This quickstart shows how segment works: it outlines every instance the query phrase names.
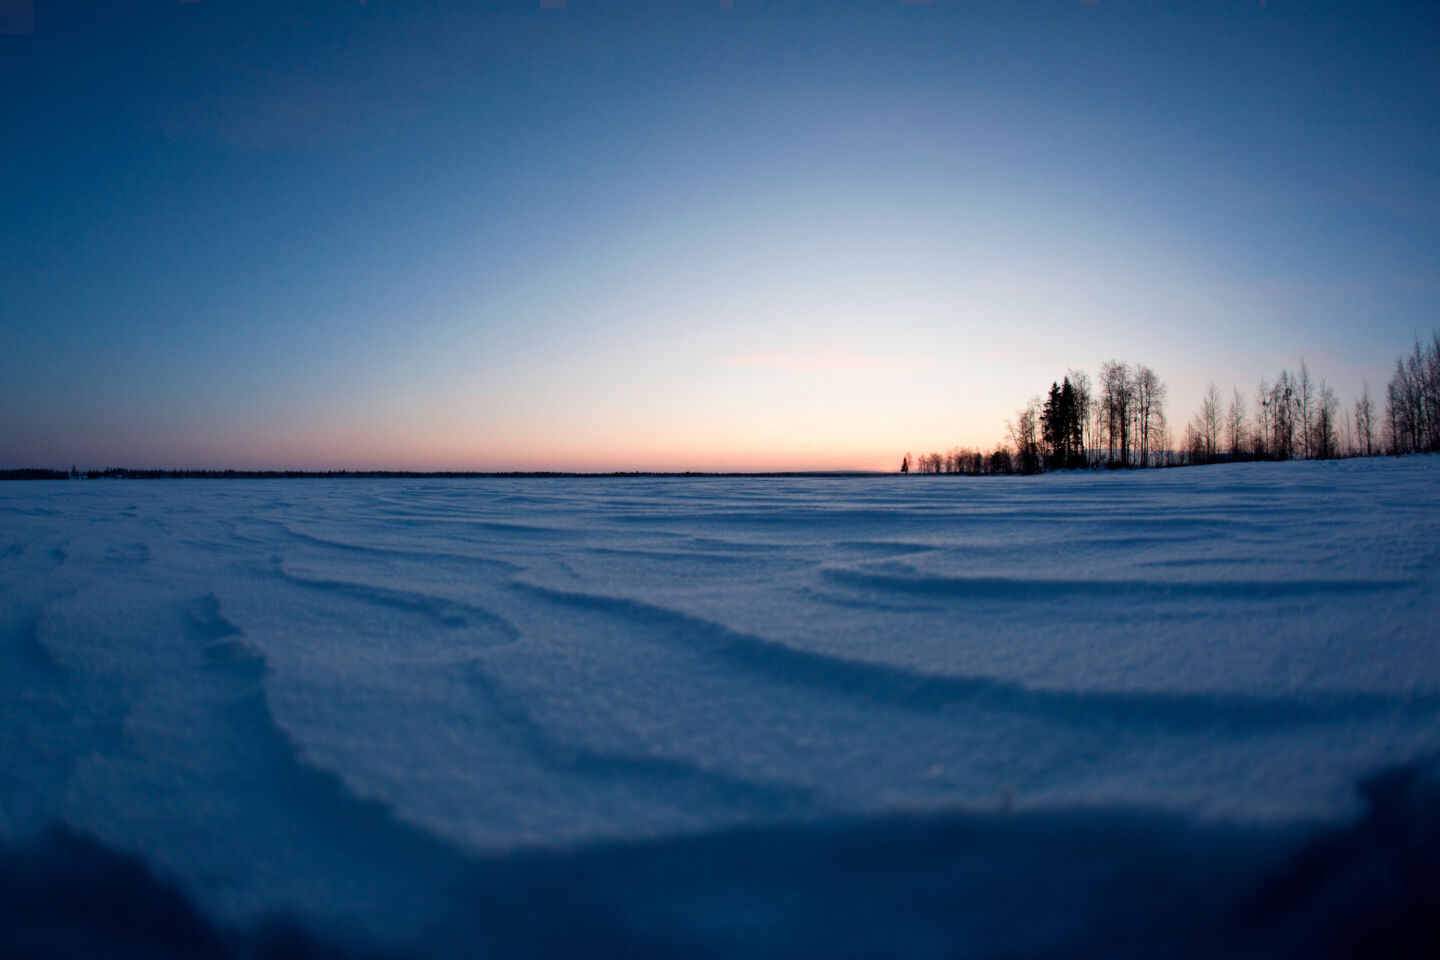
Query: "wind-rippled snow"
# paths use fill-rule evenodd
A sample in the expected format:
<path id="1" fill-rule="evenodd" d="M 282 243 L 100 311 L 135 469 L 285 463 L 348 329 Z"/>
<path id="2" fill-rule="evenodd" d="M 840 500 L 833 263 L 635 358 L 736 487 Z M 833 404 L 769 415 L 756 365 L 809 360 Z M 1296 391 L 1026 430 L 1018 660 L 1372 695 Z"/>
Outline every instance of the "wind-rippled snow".
<path id="1" fill-rule="evenodd" d="M 739 478 L 58 482 L 0 485 L 0 837 L 22 844 L 54 822 L 142 860 L 226 925 L 282 913 L 318 930 L 399 946 L 419 939 L 463 887 L 540 885 L 534 904 L 561 898 L 553 874 L 661 844 L 701 844 L 658 868 L 625 872 L 628 936 L 652 927 L 723 952 L 754 947 L 738 930 L 759 922 L 776 953 L 808 942 L 793 920 L 756 921 L 733 888 L 706 885 L 687 863 L 715 864 L 730 830 L 769 830 L 790 845 L 781 902 L 828 882 L 836 849 L 805 832 L 847 823 L 903 825 L 931 815 L 1073 816 L 1075 811 L 1139 811 L 1177 826 L 1152 848 L 1193 847 L 1184 830 L 1284 832 L 1352 821 L 1361 810 L 1354 784 L 1368 773 L 1440 751 L 1440 465 L 1430 458 L 1012 478 Z M 1035 932 L 975 920 L 963 941 L 1023 953 Z M 957 929 L 933 941 L 890 930 L 893 953 L 956 956 Z M 987 890 L 997 861 L 982 857 L 971 886 Z M 893 848 L 924 858 L 925 840 L 895 835 Z M 800 843 L 817 845 L 813 870 L 794 865 Z M 476 879 L 474 864 L 515 864 L 530 865 Z M 864 886 L 866 868 L 849 865 L 843 882 Z M 1038 874 L 1047 844 L 1031 839 Z"/>

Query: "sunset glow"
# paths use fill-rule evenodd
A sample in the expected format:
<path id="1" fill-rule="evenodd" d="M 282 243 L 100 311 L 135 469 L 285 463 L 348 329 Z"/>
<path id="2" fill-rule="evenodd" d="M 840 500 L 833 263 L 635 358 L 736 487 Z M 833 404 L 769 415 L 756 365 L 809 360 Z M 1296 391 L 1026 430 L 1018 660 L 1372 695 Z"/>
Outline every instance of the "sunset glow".
<path id="1" fill-rule="evenodd" d="M 1066 372 L 1116 358 L 1147 362 L 1168 382 L 1176 421 L 1186 420 L 1208 382 L 1244 390 L 1303 358 L 1345 398 L 1384 381 L 1396 353 L 1432 327 L 1440 294 L 1440 134 L 1435 67 L 1421 32 L 1367 19 L 1362 6 L 1314 11 L 1237 2 L 1178 17 L 1141 4 L 865 4 L 825 13 L 764 5 L 434 7 L 369 2 L 311 12 L 218 3 L 157 5 L 138 12 L 44 5 L 32 34 L 2 37 L 6 127 L 26 134 L 0 161 L 7 183 L 26 185 L 0 199 L 0 393 L 2 465 L 46 464 L 445 469 L 890 469 L 905 450 L 994 445 L 1017 408 Z"/>

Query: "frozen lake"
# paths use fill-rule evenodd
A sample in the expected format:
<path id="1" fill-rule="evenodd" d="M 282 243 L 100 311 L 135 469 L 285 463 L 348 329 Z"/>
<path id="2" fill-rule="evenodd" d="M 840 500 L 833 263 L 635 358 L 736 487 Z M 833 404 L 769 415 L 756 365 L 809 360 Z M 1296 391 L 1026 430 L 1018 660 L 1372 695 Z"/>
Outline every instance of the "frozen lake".
<path id="1" fill-rule="evenodd" d="M 1366 821 L 1358 782 L 1408 763 L 1411 797 L 1434 798 L 1440 712 L 1440 460 L 1416 458 L 1010 478 L 111 481 L 0 484 L 0 833 L 8 853 L 0 884 L 52 864 L 141 861 L 224 937 L 244 938 L 275 916 L 342 950 L 359 943 L 395 953 L 1006 956 L 1146 953 L 1152 943 L 1231 916 L 1235 904 L 1208 900 L 1279 875 L 1306 844 Z M 1256 955 L 1303 940 L 1304 896 L 1255 933 Z"/>

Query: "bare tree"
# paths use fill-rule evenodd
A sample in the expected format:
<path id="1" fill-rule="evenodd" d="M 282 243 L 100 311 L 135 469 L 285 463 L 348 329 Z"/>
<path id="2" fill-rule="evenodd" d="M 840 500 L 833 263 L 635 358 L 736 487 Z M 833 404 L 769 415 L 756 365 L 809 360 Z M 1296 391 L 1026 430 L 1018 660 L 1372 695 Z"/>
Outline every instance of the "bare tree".
<path id="1" fill-rule="evenodd" d="M 1314 456 L 1313 419 L 1316 401 L 1316 390 L 1303 357 L 1295 384 L 1295 397 L 1297 405 L 1297 417 L 1301 441 L 1302 457 L 1309 458 Z"/>
<path id="2" fill-rule="evenodd" d="M 1270 457 L 1282 460 L 1289 459 L 1295 454 L 1295 436 L 1298 411 L 1294 378 L 1283 369 L 1271 389 L 1269 405 L 1271 416 L 1271 436 Z"/>
<path id="3" fill-rule="evenodd" d="M 1404 399 L 1403 394 L 1397 383 L 1403 372 L 1403 364 L 1398 362 L 1396 374 L 1387 386 L 1386 419 L 1386 430 L 1390 453 L 1397 455 L 1406 451 L 1402 436 L 1402 424 L 1404 417 L 1401 409 Z"/>
<path id="4" fill-rule="evenodd" d="M 1338 432 L 1337 449 L 1337 456 L 1345 458 L 1357 456 L 1358 450 L 1352 416 L 1348 410 L 1340 409 L 1337 419 Z"/>
<path id="5" fill-rule="evenodd" d="M 1039 434 L 1039 427 L 1041 408 L 1039 397 L 1033 397 L 1024 408 L 1017 412 L 1015 421 L 1007 423 L 1008 432 L 1019 462 L 1019 468 L 1022 473 L 1035 473 L 1041 469 Z"/>
<path id="6" fill-rule="evenodd" d="M 1081 451 L 1087 465 L 1092 465 L 1090 454 L 1095 442 L 1091 422 L 1093 401 L 1090 378 L 1084 371 L 1072 369 L 1067 372 L 1075 395 L 1076 411 L 1082 429 L 1081 442 Z"/>
<path id="7" fill-rule="evenodd" d="M 1357 399 L 1355 407 L 1355 424 L 1358 442 L 1365 456 L 1369 457 L 1374 454 L 1373 442 L 1374 438 L 1374 403 L 1368 383 L 1364 382 L 1361 396 Z"/>
<path id="8" fill-rule="evenodd" d="M 1245 400 L 1238 388 L 1232 388 L 1232 397 L 1226 415 L 1226 439 L 1231 457 L 1237 459 L 1241 456 L 1244 443 L 1246 410 L 1245 405 Z"/>
<path id="9" fill-rule="evenodd" d="M 1425 396 L 1427 412 L 1427 450 L 1431 452 L 1440 451 L 1440 330 L 1433 333 L 1426 357 L 1426 368 L 1425 375 L 1426 381 Z"/>
<path id="10" fill-rule="evenodd" d="M 1336 422 L 1339 403 L 1334 391 L 1321 379 L 1314 405 L 1314 425 L 1312 430 L 1313 456 L 1322 459 L 1329 459 L 1337 456 L 1337 435 Z"/>
<path id="11" fill-rule="evenodd" d="M 1132 423 L 1134 399 L 1134 377 L 1127 363 L 1112 360 L 1102 364 L 1100 373 L 1101 405 L 1103 412 L 1100 421 L 1103 427 L 1111 464 L 1129 465 L 1132 440 Z"/>
<path id="12" fill-rule="evenodd" d="M 1205 444 L 1202 423 L 1202 414 L 1197 412 L 1186 429 L 1184 439 L 1184 449 L 1183 454 L 1185 461 L 1192 464 L 1203 463 L 1205 459 Z"/>
<path id="13" fill-rule="evenodd" d="M 1157 403 L 1151 414 L 1148 431 L 1149 439 L 1147 445 L 1153 465 L 1164 467 L 1171 443 L 1171 430 L 1164 410 L 1163 403 Z"/>
<path id="14" fill-rule="evenodd" d="M 1410 355 L 1397 361 L 1396 370 L 1387 388 L 1387 415 L 1390 449 L 1395 453 L 1440 451 L 1440 331 L 1424 348 L 1417 339 Z"/>
<path id="15" fill-rule="evenodd" d="M 1163 408 L 1167 388 L 1150 367 L 1138 363 L 1133 374 L 1133 392 L 1136 424 L 1135 437 L 1139 452 L 1139 466 L 1150 467 L 1152 451 L 1158 448 L 1158 429 L 1163 425 L 1164 417 Z"/>
<path id="16" fill-rule="evenodd" d="M 1000 442 L 989 456 L 988 469 L 989 474 L 1009 474 L 1014 472 L 1014 457 L 1012 451 Z"/>
<path id="17" fill-rule="evenodd" d="M 1258 457 L 1271 456 L 1273 422 L 1271 390 L 1262 376 L 1257 387 L 1255 417 L 1255 433 L 1253 439 L 1253 452 Z"/>
<path id="18" fill-rule="evenodd" d="M 1202 440 L 1204 457 L 1208 461 L 1214 461 L 1219 447 L 1222 418 L 1220 393 L 1212 381 L 1208 387 L 1201 406 L 1199 425 Z"/>

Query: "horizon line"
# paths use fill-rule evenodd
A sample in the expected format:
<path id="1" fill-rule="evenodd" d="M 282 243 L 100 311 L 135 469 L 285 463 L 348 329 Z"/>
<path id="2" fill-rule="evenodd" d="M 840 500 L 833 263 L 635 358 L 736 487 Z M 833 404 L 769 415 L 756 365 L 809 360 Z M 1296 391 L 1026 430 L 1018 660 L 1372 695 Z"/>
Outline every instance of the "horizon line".
<path id="1" fill-rule="evenodd" d="M 525 470 L 476 471 L 468 470 L 392 470 L 348 469 L 326 470 L 281 469 L 107 468 L 70 471 L 45 467 L 0 468 L 0 479 L 286 479 L 317 478 L 478 479 L 672 477 L 847 477 L 886 476 L 900 472 L 857 469 L 825 470 L 715 471 L 699 470 L 622 470 L 600 471 Z"/>

